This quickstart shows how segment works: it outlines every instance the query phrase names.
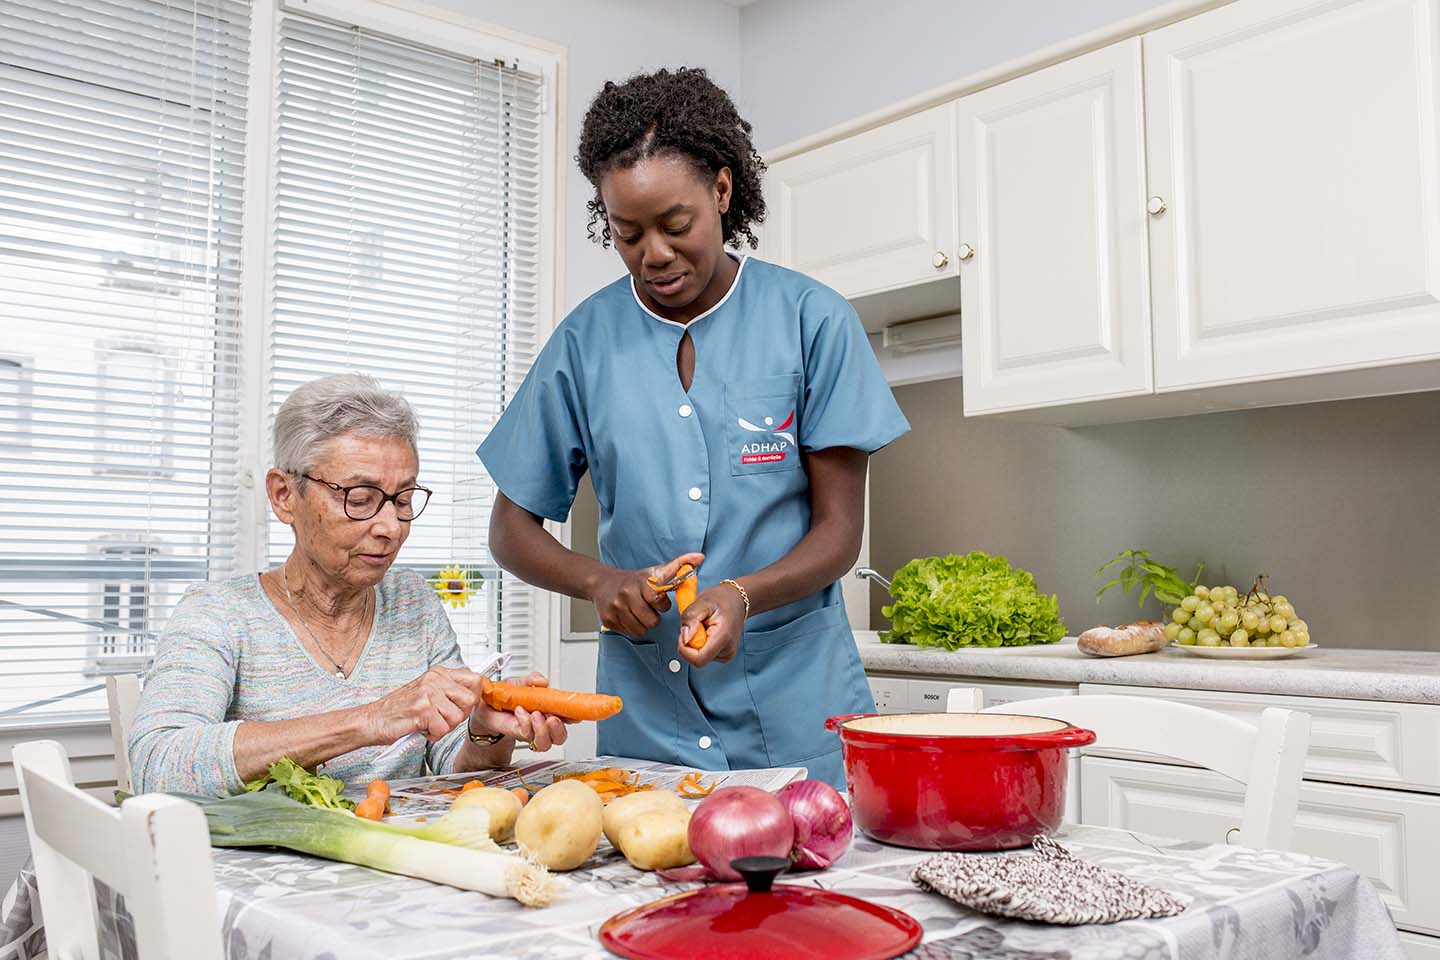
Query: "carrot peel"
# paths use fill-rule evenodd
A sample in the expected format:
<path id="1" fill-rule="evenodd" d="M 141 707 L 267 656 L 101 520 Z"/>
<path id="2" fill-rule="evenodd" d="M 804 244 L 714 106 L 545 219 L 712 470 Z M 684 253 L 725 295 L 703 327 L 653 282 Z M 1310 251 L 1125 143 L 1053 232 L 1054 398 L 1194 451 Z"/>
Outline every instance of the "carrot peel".
<path id="1" fill-rule="evenodd" d="M 622 699 L 617 696 L 574 692 L 545 687 L 511 684 L 482 677 L 482 700 L 493 709 L 513 712 L 518 707 L 568 720 L 581 721 L 599 721 L 617 714 L 623 707 Z"/>

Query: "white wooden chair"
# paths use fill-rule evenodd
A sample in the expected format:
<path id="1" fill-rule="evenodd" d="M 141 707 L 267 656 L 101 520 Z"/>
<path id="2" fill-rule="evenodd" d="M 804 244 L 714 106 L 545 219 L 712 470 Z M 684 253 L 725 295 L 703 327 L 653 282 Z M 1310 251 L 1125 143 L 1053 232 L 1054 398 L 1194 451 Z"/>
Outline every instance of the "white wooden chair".
<path id="1" fill-rule="evenodd" d="M 67 755 L 58 742 L 43 740 L 16 744 L 12 753 L 30 842 L 50 959 L 55 960 L 99 960 L 96 902 L 92 876 L 122 896 L 133 918 L 138 955 L 143 960 L 222 960 L 223 954 L 207 827 L 199 806 L 166 795 L 143 795 L 126 800 L 118 810 L 74 787 Z"/>
<path id="2" fill-rule="evenodd" d="M 134 674 L 119 674 L 106 676 L 106 686 L 109 716 L 116 769 L 117 788 L 126 792 L 133 792 L 132 772 L 128 754 L 128 738 L 138 706 L 140 691 L 139 676 Z"/>
<path id="3" fill-rule="evenodd" d="M 1258 726 L 1206 708 L 1149 697 L 1084 695 L 1023 700 L 990 707 L 982 712 L 1034 715 L 1055 718 L 1096 732 L 1096 746 L 1165 756 L 1219 773 L 1245 786 L 1242 818 L 1234 842 L 1255 848 L 1288 849 L 1291 842 L 1310 730 L 1310 716 L 1304 712 L 1268 707 L 1261 714 Z M 952 689 L 947 707 L 951 712 L 976 712 L 980 706 L 980 691 L 973 688 Z"/>

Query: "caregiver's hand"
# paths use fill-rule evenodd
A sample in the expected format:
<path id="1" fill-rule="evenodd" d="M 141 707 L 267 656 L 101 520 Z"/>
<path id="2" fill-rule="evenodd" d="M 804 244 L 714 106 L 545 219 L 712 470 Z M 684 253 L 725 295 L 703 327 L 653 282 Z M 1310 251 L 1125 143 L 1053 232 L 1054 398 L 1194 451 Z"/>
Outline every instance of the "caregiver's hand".
<path id="1" fill-rule="evenodd" d="M 671 602 L 667 594 L 656 591 L 649 583 L 650 578 L 662 583 L 671 579 L 682 564 L 687 563 L 698 568 L 704 557 L 703 553 L 693 552 L 681 555 L 661 565 L 639 570 L 606 569 L 591 588 L 590 595 L 603 629 L 639 637 L 660 623 L 660 614 L 670 609 Z"/>
<path id="2" fill-rule="evenodd" d="M 728 584 L 720 583 L 700 593 L 682 615 L 678 643 L 679 655 L 693 666 L 702 667 L 713 661 L 724 662 L 732 660 L 738 652 L 746 618 L 745 603 L 739 592 Z M 695 649 L 687 643 L 699 622 L 705 623 L 707 638 L 703 647 Z"/>

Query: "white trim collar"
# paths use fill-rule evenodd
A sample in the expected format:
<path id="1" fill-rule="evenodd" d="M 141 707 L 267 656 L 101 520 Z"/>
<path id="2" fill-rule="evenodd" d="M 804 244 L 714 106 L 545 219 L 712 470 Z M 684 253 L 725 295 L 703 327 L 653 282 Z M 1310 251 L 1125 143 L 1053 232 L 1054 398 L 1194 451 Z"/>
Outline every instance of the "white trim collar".
<path id="1" fill-rule="evenodd" d="M 751 258 L 746 254 L 736 254 L 726 251 L 726 255 L 737 261 L 738 267 L 736 275 L 726 293 L 716 304 L 687 323 L 683 323 L 665 318 L 651 310 L 644 302 L 638 293 L 633 275 L 630 278 L 630 285 L 633 297 L 638 306 L 650 317 L 662 323 L 682 329 L 688 329 L 690 325 L 714 313 L 724 305 L 739 286 L 742 272 Z"/>

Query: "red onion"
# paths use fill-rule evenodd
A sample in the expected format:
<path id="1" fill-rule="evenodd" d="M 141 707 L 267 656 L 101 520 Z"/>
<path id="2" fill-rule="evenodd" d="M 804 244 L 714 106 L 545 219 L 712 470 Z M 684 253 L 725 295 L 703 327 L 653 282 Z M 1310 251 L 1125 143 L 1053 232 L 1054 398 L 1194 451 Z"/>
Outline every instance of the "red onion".
<path id="1" fill-rule="evenodd" d="M 840 793 L 824 781 L 804 780 L 790 783 L 778 792 L 777 798 L 791 815 L 795 829 L 794 848 L 789 855 L 796 867 L 803 869 L 825 869 L 832 865 L 850 846 L 853 835 L 853 822 L 849 807 Z"/>
<path id="2" fill-rule="evenodd" d="M 734 881 L 742 878 L 730 866 L 731 860 L 748 856 L 769 856 L 788 857 L 794 842 L 795 830 L 789 814 L 774 794 L 752 786 L 734 786 L 718 789 L 699 804 L 690 820 L 687 837 L 691 850 L 712 875 L 721 880 Z"/>

